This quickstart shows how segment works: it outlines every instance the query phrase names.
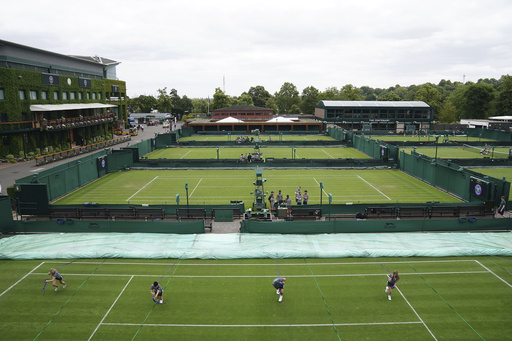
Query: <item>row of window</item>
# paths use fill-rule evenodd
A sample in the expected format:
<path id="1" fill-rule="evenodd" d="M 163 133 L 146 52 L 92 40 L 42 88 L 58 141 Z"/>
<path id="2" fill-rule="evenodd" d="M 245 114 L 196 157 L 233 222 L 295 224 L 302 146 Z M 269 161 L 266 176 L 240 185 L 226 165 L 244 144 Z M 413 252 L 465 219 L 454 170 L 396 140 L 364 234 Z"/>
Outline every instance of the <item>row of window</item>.
<path id="1" fill-rule="evenodd" d="M 91 99 L 95 100 L 96 99 L 102 99 L 102 93 L 100 92 L 97 93 L 93 92 L 65 92 L 53 91 L 53 100 L 73 100 L 77 99 L 81 100 L 84 99 L 84 93 L 86 99 L 90 100 Z M 49 95 L 48 91 L 42 91 L 39 93 L 34 90 L 27 91 L 29 96 L 27 99 L 27 92 L 24 90 L 19 90 L 19 99 L 24 100 L 28 99 L 35 100 L 41 99 L 42 100 L 49 100 Z"/>
<path id="2" fill-rule="evenodd" d="M 431 119 L 431 110 L 425 109 L 409 109 L 411 110 L 403 109 L 328 109 L 327 112 L 326 118 L 331 119 L 402 119 L 424 119 L 426 120 Z"/>

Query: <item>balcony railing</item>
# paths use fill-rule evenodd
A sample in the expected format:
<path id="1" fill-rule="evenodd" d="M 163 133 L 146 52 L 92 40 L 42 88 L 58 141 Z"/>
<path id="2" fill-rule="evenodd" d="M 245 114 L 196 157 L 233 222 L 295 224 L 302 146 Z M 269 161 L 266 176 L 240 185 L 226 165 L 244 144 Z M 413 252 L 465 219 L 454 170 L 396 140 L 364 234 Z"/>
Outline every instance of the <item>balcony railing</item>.
<path id="1" fill-rule="evenodd" d="M 5 122 L 0 122 L 0 132 L 20 132 L 29 131 L 37 129 L 46 130 L 57 130 L 70 129 L 83 126 L 95 125 L 114 121 L 117 119 L 117 115 L 113 113 L 106 113 L 97 115 L 82 117 L 74 117 L 49 120 L 45 119 L 38 121 Z"/>

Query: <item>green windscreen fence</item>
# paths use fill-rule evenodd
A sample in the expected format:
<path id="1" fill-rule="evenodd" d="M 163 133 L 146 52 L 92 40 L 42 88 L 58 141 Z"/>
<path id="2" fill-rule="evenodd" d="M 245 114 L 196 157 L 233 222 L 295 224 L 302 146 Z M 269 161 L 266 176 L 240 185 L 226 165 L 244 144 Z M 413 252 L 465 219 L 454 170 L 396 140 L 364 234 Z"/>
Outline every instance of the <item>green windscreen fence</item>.
<path id="1" fill-rule="evenodd" d="M 464 200 L 471 202 L 493 201 L 498 205 L 502 194 L 507 198 L 510 188 L 510 183 L 504 180 L 482 175 L 483 174 L 468 170 L 450 161 L 436 160 L 415 152 L 414 151 L 410 154 L 400 151 L 400 169 L 405 172 L 426 182 L 434 186 L 454 194 Z"/>
<path id="2" fill-rule="evenodd" d="M 381 159 L 385 161 L 390 160 L 398 160 L 399 154 L 399 148 L 379 140 L 374 140 L 370 138 L 365 136 L 353 135 L 353 147 L 358 150 L 362 152 L 375 159 Z"/>

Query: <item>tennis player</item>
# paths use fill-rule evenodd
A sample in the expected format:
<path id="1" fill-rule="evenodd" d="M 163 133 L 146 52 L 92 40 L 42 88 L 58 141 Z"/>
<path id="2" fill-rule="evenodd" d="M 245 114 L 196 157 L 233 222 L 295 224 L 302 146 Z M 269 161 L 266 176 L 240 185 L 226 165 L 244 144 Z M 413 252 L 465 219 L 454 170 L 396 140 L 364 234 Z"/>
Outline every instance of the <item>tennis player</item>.
<path id="1" fill-rule="evenodd" d="M 286 278 L 282 278 L 278 277 L 272 283 L 272 284 L 276 290 L 276 294 L 280 295 L 278 302 L 281 302 L 283 298 L 284 285 L 285 285 Z"/>
<path id="2" fill-rule="evenodd" d="M 156 280 L 151 286 L 151 287 L 150 291 L 155 300 L 159 300 L 159 303 L 163 303 L 163 289 Z"/>
<path id="3" fill-rule="evenodd" d="M 385 291 L 386 294 L 388 294 L 388 300 L 392 300 L 391 295 L 393 289 L 395 289 L 395 285 L 396 283 L 400 278 L 398 274 L 398 271 L 395 270 L 394 272 L 388 275 L 388 280 L 387 285 Z"/>
<path id="4" fill-rule="evenodd" d="M 45 283 L 51 282 L 56 291 L 58 290 L 57 279 L 62 285 L 63 283 L 63 288 L 66 288 L 66 284 L 63 280 L 63 276 L 54 268 L 51 268 L 49 272 L 48 271 L 48 275 L 50 275 L 54 278 L 46 280 L 45 279 Z"/>

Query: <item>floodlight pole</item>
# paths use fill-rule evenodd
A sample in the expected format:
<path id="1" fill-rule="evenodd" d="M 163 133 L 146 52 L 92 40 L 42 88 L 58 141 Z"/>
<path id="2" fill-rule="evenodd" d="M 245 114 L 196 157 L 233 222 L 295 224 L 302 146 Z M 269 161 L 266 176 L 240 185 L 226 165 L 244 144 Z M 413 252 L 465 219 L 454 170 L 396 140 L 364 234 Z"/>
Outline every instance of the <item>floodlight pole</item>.
<path id="1" fill-rule="evenodd" d="M 217 160 L 219 160 L 219 147 L 217 147 Z"/>
<path id="2" fill-rule="evenodd" d="M 438 142 L 439 136 L 436 136 L 435 143 L 436 141 L 436 146 L 435 159 L 436 164 L 437 162 L 437 158 L 438 146 Z"/>
<path id="3" fill-rule="evenodd" d="M 322 207 L 322 199 L 323 183 L 321 182 L 319 183 L 320 191 L 320 204 Z"/>

